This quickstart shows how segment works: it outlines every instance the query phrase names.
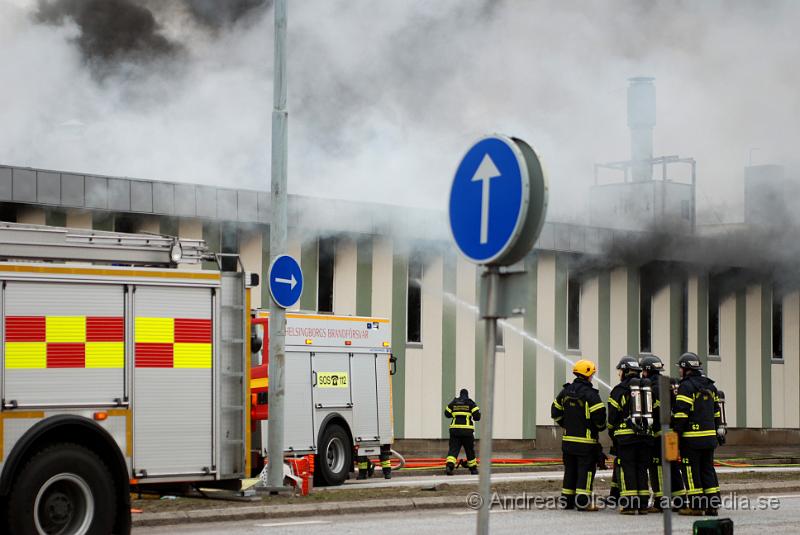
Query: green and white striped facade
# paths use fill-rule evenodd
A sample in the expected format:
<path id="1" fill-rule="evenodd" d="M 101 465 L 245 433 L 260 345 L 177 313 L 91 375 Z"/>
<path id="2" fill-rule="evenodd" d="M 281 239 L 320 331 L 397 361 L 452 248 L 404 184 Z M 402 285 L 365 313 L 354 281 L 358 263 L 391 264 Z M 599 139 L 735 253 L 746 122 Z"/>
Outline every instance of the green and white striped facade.
<path id="1" fill-rule="evenodd" d="M 335 240 L 333 310 L 335 314 L 383 316 L 392 319 L 392 346 L 399 363 L 393 381 L 394 432 L 398 438 L 440 439 L 448 435 L 442 408 L 460 388 L 467 388 L 479 405 L 484 331 L 473 311 L 446 296 L 474 305 L 480 282 L 478 269 L 458 255 L 447 237 L 444 217 L 426 211 L 292 197 L 290 201 L 289 253 L 300 260 L 306 284 L 298 309 L 316 310 L 320 236 Z M 731 427 L 764 428 L 800 428 L 800 291 L 783 295 L 783 359 L 772 359 L 772 283 L 751 282 L 720 298 L 720 356 L 708 355 L 708 318 L 709 278 L 703 275 L 689 275 L 687 282 L 687 347 L 707 362 L 708 373 L 727 394 L 727 413 Z M 581 279 L 579 349 L 567 351 L 568 279 L 576 258 L 602 254 L 594 242 L 602 229 L 548 223 L 536 250 L 524 260 L 528 281 L 526 315 L 509 321 L 575 360 L 582 357 L 597 361 L 599 378 L 615 383 L 614 365 L 622 355 L 640 353 L 640 269 L 636 266 L 595 270 Z M 30 179 L 61 177 L 60 197 L 38 198 L 38 186 L 24 198 L 16 198 L 18 168 L 0 167 L 0 201 L 4 217 L 20 222 L 114 229 L 118 220 L 134 221 L 132 231 L 149 231 L 206 239 L 213 250 L 226 249 L 224 233 L 229 236 L 228 252 L 239 252 L 247 270 L 263 273 L 269 264 L 268 208 L 263 206 L 267 194 L 217 188 L 213 212 L 202 213 L 199 194 L 210 195 L 206 186 L 190 186 L 197 202 L 194 211 L 178 209 L 177 193 L 171 209 L 156 210 L 156 186 L 163 184 L 185 189 L 188 185 L 135 181 L 150 184 L 153 197 L 149 210 L 134 205 L 135 183 L 128 188 L 129 204 L 93 206 L 88 199 L 64 201 L 64 172 L 24 170 Z M 550 404 L 557 390 L 572 377 L 568 365 L 507 328 L 497 361 L 495 438 L 506 439 L 536 439 L 537 427 L 551 426 Z M 655 292 L 652 303 L 652 349 L 672 370 L 681 350 L 683 284 L 670 282 Z M 409 258 L 423 258 L 421 321 L 421 343 L 407 343 L 406 331 Z M 253 216 L 243 216 L 241 207 L 253 197 L 257 203 Z M 267 303 L 267 290 L 262 287 L 253 304 Z M 431 229 L 431 233 L 410 232 L 407 223 Z M 11 193 L 4 187 L 4 170 L 9 170 Z M 234 200 L 232 206 L 222 207 L 219 199 Z"/>

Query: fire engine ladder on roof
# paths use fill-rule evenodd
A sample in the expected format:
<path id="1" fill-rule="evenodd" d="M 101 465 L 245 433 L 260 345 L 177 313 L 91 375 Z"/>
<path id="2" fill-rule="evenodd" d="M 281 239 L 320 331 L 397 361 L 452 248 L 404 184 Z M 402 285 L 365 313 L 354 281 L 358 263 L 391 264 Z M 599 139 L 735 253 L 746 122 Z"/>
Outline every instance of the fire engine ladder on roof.
<path id="1" fill-rule="evenodd" d="M 204 260 L 213 260 L 204 241 L 196 239 L 180 239 L 175 237 L 141 233 L 137 234 L 0 222 L 0 260 L 67 261 L 146 266 L 173 266 L 179 264 L 196 264 Z"/>

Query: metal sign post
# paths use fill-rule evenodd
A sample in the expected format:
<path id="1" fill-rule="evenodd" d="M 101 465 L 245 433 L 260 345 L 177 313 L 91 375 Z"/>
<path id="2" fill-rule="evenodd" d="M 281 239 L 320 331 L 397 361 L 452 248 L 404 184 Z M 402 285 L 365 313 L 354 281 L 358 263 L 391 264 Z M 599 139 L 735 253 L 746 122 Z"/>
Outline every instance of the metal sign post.
<path id="1" fill-rule="evenodd" d="M 491 461 L 493 453 L 492 441 L 495 374 L 498 288 L 499 279 L 499 268 L 490 265 L 483 274 L 486 290 L 486 310 L 482 311 L 481 317 L 485 320 L 485 347 L 483 367 L 482 399 L 481 403 L 484 409 L 481 438 L 479 442 L 481 463 L 479 475 L 479 491 L 482 498 L 481 505 L 478 514 L 478 533 L 488 533 L 489 518 L 491 501 Z"/>
<path id="2" fill-rule="evenodd" d="M 470 148 L 459 164 L 451 188 L 449 202 L 449 220 L 453 239 L 460 252 L 470 261 L 486 267 L 480 298 L 480 317 L 486 321 L 485 352 L 484 356 L 481 405 L 484 409 L 481 425 L 479 489 L 482 501 L 478 514 L 477 533 L 483 535 L 488 534 L 491 499 L 491 470 L 497 319 L 524 314 L 525 303 L 518 298 L 526 293 L 518 291 L 521 284 L 525 283 L 524 272 L 505 273 L 500 271 L 500 266 L 508 266 L 521 260 L 529 253 L 543 226 L 547 204 L 547 181 L 537 155 L 527 143 L 519 139 L 496 135 L 481 139 Z"/>
<path id="3" fill-rule="evenodd" d="M 270 253 L 272 264 L 281 256 L 288 252 L 287 239 L 287 152 L 288 138 L 287 134 L 288 120 L 287 101 L 286 56 L 287 0 L 276 0 L 274 5 L 275 13 L 274 18 L 275 24 L 274 75 L 272 127 Z M 269 362 L 268 371 L 270 384 L 268 394 L 269 411 L 268 444 L 269 461 L 268 468 L 268 486 L 274 489 L 283 487 L 285 348 L 285 310 L 278 304 L 273 296 L 270 302 L 269 341 Z"/>

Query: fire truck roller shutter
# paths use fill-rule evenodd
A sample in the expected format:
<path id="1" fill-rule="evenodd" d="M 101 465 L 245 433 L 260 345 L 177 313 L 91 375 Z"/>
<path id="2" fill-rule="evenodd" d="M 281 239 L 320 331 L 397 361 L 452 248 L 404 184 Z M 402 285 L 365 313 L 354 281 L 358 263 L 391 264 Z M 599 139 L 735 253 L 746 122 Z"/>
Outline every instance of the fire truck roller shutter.
<path id="1" fill-rule="evenodd" d="M 284 438 L 286 450 L 303 451 L 313 451 L 316 440 L 313 422 L 311 354 L 307 351 L 287 351 L 285 363 L 285 423 Z"/>
<path id="2" fill-rule="evenodd" d="M 353 434 L 357 442 L 360 438 L 362 442 L 373 443 L 378 440 L 379 435 L 378 422 L 378 416 L 379 408 L 377 400 L 376 365 L 376 355 L 371 353 L 354 353 L 351 357 L 352 381 L 351 387 L 353 402 Z M 381 365 L 381 372 L 385 371 Z"/>
<path id="3" fill-rule="evenodd" d="M 391 444 L 393 440 L 392 401 L 390 369 L 391 369 L 390 358 L 391 354 L 377 354 L 377 361 L 376 376 L 379 432 L 379 440 L 381 444 Z"/>
<path id="4" fill-rule="evenodd" d="M 212 453 L 213 434 L 212 423 L 212 361 L 213 357 L 212 290 L 207 288 L 148 286 L 137 286 L 134 296 L 134 454 L 134 475 L 140 478 L 143 469 L 149 477 L 201 474 L 213 466 Z"/>
<path id="5" fill-rule="evenodd" d="M 353 428 L 353 401 L 351 393 L 350 353 L 316 352 L 312 358 L 312 370 L 315 383 L 313 389 L 314 417 L 315 430 L 318 437 L 316 461 L 319 469 L 315 474 L 315 484 L 339 485 L 346 479 L 351 468 L 353 437 L 349 436 Z M 335 419 L 340 419 L 340 423 L 335 423 Z"/>
<path id="6" fill-rule="evenodd" d="M 124 308 L 125 293 L 123 285 L 103 284 L 8 281 L 4 291 L 5 310 L 4 315 L 5 387 L 4 397 L 7 402 L 13 400 L 19 405 L 93 403 L 111 404 L 126 397 L 125 387 Z"/>

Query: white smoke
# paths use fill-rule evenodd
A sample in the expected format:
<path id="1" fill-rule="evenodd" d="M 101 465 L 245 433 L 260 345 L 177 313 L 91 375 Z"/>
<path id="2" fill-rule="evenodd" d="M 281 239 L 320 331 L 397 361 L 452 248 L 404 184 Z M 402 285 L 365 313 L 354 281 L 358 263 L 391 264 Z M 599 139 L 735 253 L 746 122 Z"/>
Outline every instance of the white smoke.
<path id="1" fill-rule="evenodd" d="M 795 36 L 800 4 L 791 0 L 747 3 L 720 1 L 695 2 L 454 0 L 377 2 L 366 0 L 289 0 L 289 188 L 292 193 L 443 208 L 452 174 L 465 148 L 484 133 L 501 132 L 524 138 L 543 155 L 551 178 L 551 219 L 582 221 L 595 162 L 627 159 L 630 153 L 625 114 L 626 77 L 638 75 L 656 76 L 658 100 L 655 153 L 694 156 L 698 161 L 700 222 L 740 219 L 743 168 L 753 154 L 753 163 L 780 163 L 797 169 L 796 143 L 800 138 L 800 41 Z M 70 18 L 57 25 L 36 22 L 34 0 L 0 0 L 0 100 L 0 163 L 115 175 L 268 189 L 272 83 L 272 11 L 265 8 L 253 9 L 243 18 L 215 29 L 201 26 L 176 4 L 144 0 L 133 2 L 151 9 L 163 35 L 182 49 L 175 57 L 145 61 L 121 60 L 101 77 L 87 63 L 75 41 L 81 30 Z"/>

